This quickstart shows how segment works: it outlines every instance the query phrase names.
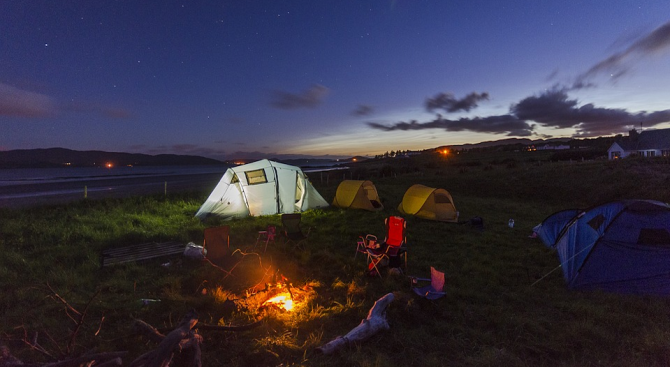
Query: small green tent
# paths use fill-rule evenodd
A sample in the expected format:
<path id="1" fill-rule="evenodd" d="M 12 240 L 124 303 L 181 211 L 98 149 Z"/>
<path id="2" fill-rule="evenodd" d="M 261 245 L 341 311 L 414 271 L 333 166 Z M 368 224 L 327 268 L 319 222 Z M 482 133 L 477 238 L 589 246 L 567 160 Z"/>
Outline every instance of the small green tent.
<path id="1" fill-rule="evenodd" d="M 459 214 L 455 207 L 452 197 L 446 190 L 438 188 L 433 188 L 418 184 L 415 184 L 406 191 L 398 208 L 401 213 L 416 216 L 425 219 L 448 222 L 457 222 Z"/>
<path id="2" fill-rule="evenodd" d="M 343 208 L 362 209 L 370 211 L 375 211 L 382 210 L 383 206 L 379 197 L 375 186 L 371 181 L 353 180 L 343 180 L 338 186 L 332 205 L 338 207 Z"/>

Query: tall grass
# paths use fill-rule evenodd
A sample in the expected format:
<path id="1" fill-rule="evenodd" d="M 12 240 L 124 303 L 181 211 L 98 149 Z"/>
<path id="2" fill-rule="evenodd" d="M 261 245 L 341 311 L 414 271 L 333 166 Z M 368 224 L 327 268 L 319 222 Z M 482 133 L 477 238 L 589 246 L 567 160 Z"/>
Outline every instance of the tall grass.
<path id="1" fill-rule="evenodd" d="M 278 215 L 225 222 L 231 226 L 231 246 L 256 255 L 234 254 L 230 264 L 239 263 L 230 276 L 206 264 L 179 257 L 101 268 L 98 260 L 103 249 L 155 241 L 201 242 L 204 227 L 225 224 L 220 221 L 202 223 L 192 216 L 209 192 L 102 200 L 20 210 L 0 210 L 0 278 L 1 337 L 23 361 L 39 361 L 45 358 L 25 346 L 21 339 L 38 331 L 39 342 L 55 354 L 69 341 L 74 326 L 63 304 L 53 297 L 52 290 L 81 311 L 92 298 L 86 320 L 76 339 L 75 353 L 90 350 L 129 350 L 132 358 L 154 347 L 132 331 L 132 319 L 139 318 L 161 328 L 173 328 L 185 311 L 195 307 L 203 324 L 240 324 L 259 318 L 259 308 L 247 301 L 245 290 L 259 283 L 268 271 L 279 271 L 297 287 L 308 289 L 311 295 L 294 313 L 267 313 L 267 320 L 260 328 L 238 333 L 204 331 L 203 363 L 207 365 L 260 366 L 266 365 L 363 366 L 396 365 L 437 366 L 664 366 L 669 364 L 670 302 L 665 298 L 568 291 L 564 285 L 556 254 L 528 236 L 535 225 L 558 209 L 587 207 L 614 199 L 637 198 L 669 201 L 670 166 L 664 160 L 648 160 L 548 162 L 510 153 L 488 159 L 408 160 L 374 166 L 362 166 L 355 172 L 367 174 L 377 187 L 386 209 L 378 213 L 332 208 L 304 212 L 303 220 L 311 229 L 309 242 L 303 250 L 277 242 L 264 253 L 253 247 L 259 230 L 281 223 Z M 354 257 L 356 237 L 369 233 L 383 236 L 385 216 L 394 215 L 406 189 L 415 183 L 448 189 L 464 221 L 475 216 L 484 218 L 484 230 L 467 225 L 437 223 L 408 216 L 409 273 L 426 277 L 431 265 L 447 273 L 447 296 L 434 302 L 415 298 L 405 276 L 367 277 L 364 258 Z M 314 348 L 355 327 L 366 315 L 373 302 L 390 291 L 397 295 L 386 314 L 392 329 L 333 356 L 318 355 Z M 312 181 L 327 200 L 332 200 L 340 178 Z M 139 300 L 144 298 L 161 300 L 145 306 Z M 508 219 L 515 218 L 515 228 L 507 227 Z"/>

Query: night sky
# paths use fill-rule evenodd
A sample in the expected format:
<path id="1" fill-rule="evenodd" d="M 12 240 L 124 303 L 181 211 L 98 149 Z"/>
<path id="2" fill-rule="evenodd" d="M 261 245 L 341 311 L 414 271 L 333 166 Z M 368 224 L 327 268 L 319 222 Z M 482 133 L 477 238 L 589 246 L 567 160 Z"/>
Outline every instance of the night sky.
<path id="1" fill-rule="evenodd" d="M 474 1 L 470 0 L 324 1 L 23 1 L 1 0 L 0 9 L 0 150 L 61 147 L 72 149 L 156 154 L 167 153 L 200 155 L 219 159 L 324 156 L 374 155 L 393 150 L 412 150 L 509 138 L 587 137 L 625 133 L 633 127 L 647 129 L 670 127 L 670 1 L 591 0 L 587 1 Z"/>

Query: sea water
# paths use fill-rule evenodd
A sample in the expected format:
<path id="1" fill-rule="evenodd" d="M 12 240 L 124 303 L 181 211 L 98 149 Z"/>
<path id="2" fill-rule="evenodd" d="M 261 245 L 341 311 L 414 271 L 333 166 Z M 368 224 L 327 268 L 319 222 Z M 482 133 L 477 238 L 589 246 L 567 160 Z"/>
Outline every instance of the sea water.
<path id="1" fill-rule="evenodd" d="M 0 169 L 0 187 L 5 186 L 50 183 L 117 179 L 126 179 L 132 177 L 143 177 L 200 174 L 213 173 L 219 173 L 223 174 L 229 166 L 219 165 L 214 166 L 122 166 L 109 168 L 103 167 L 78 167 L 42 168 Z"/>
<path id="2" fill-rule="evenodd" d="M 122 186 L 127 185 L 126 181 L 133 179 L 134 187 L 145 185 L 158 185 L 171 176 L 184 176 L 217 173 L 223 175 L 229 166 L 225 165 L 214 165 L 212 166 L 124 166 L 107 168 L 103 167 L 73 167 L 49 168 L 0 169 L 0 200 L 10 200 L 24 198 L 75 194 L 85 191 L 91 192 L 116 190 Z M 147 178 L 143 183 L 135 183 L 137 179 Z M 104 186 L 94 185 L 95 182 L 101 182 L 105 182 Z M 151 182 L 154 177 L 156 182 Z"/>

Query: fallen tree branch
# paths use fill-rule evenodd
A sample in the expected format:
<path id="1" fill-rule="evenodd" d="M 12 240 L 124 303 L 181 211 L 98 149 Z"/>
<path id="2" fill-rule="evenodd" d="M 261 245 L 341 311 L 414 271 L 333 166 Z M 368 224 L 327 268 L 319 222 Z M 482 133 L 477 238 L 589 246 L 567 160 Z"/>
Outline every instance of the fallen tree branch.
<path id="1" fill-rule="evenodd" d="M 46 285 L 49 290 L 52 294 L 52 297 L 59 301 L 65 305 L 67 309 L 76 314 L 77 316 L 81 316 L 81 313 L 73 307 L 62 297 L 52 288 L 48 282 L 47 281 Z"/>
<path id="2" fill-rule="evenodd" d="M 0 366 L 21 366 L 25 364 L 20 360 L 11 354 L 11 353 L 8 347 L 4 345 L 0 345 Z"/>
<path id="3" fill-rule="evenodd" d="M 43 367 L 75 367 L 87 362 L 100 362 L 119 359 L 129 353 L 126 351 L 122 351 L 120 352 L 110 352 L 91 354 L 86 354 L 75 358 L 57 362 L 44 365 Z"/>
<path id="4" fill-rule="evenodd" d="M 345 346 L 351 343 L 366 340 L 381 330 L 388 330 L 390 327 L 386 319 L 386 309 L 394 297 L 393 293 L 389 293 L 377 300 L 370 310 L 366 319 L 363 319 L 359 325 L 353 329 L 343 337 L 339 336 L 326 344 L 316 349 L 319 352 L 326 354 L 331 354 Z"/>
<path id="5" fill-rule="evenodd" d="M 67 349 L 68 354 L 72 353 L 75 345 L 75 341 L 79 331 L 83 324 L 89 308 L 96 296 L 100 294 L 100 290 L 98 290 L 89 300 L 84 309 L 79 315 L 79 317 L 76 323 L 75 329 L 73 331 L 69 341 L 67 345 Z"/>
<path id="6" fill-rule="evenodd" d="M 51 363 L 41 364 L 30 364 L 24 363 L 12 355 L 8 347 L 4 345 L 0 345 L 0 366 L 15 367 L 33 366 L 50 367 L 76 367 L 83 364 L 90 365 L 97 363 L 95 366 L 104 366 L 121 365 L 122 363 L 121 357 L 127 355 L 128 351 L 116 352 L 107 352 L 91 354 L 86 354 L 79 357 L 64 360 Z"/>
<path id="7" fill-rule="evenodd" d="M 145 335 L 151 340 L 159 344 L 166 336 L 149 324 L 141 320 L 136 320 L 134 325 L 135 329 Z"/>
<path id="8" fill-rule="evenodd" d="M 180 356 L 182 361 L 185 366 L 190 367 L 202 367 L 201 356 L 202 354 L 200 345 L 201 346 L 203 339 L 199 334 L 191 332 L 190 338 L 182 340 L 179 346 L 181 349 L 182 354 Z"/>
<path id="9" fill-rule="evenodd" d="M 41 353 L 55 361 L 59 359 L 55 357 L 44 348 L 40 345 L 39 345 L 37 341 L 38 337 L 38 333 L 36 331 L 35 333 L 32 341 L 28 340 L 28 331 L 22 326 L 23 328 L 24 336 L 22 340 L 24 343 L 32 349 Z"/>
<path id="10" fill-rule="evenodd" d="M 195 310 L 188 311 L 178 326 L 164 337 L 156 349 L 156 350 L 146 353 L 135 360 L 129 366 L 164 367 L 168 366 L 173 357 L 174 350 L 179 346 L 183 339 L 194 338 L 196 334 L 191 333 L 191 329 L 198 323 L 198 317 L 196 311 Z"/>

